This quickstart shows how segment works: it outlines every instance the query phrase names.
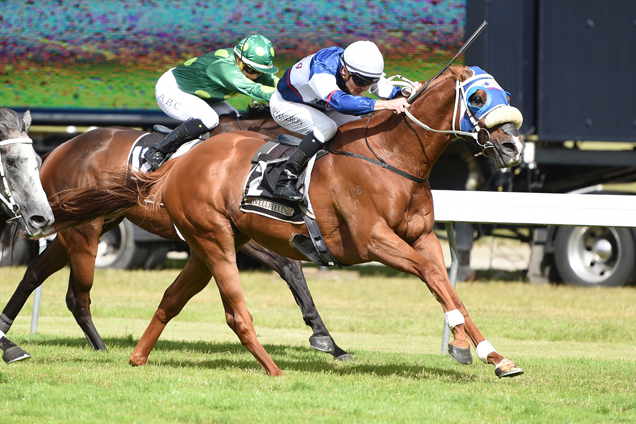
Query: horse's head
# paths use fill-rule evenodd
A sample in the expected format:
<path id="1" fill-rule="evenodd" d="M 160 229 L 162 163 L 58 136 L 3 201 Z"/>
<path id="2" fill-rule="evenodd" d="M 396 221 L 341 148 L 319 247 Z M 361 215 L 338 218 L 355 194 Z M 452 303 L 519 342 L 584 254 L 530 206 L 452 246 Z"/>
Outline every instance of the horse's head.
<path id="1" fill-rule="evenodd" d="M 0 108 L 0 207 L 11 217 L 9 221 L 14 221 L 18 222 L 24 234 L 30 237 L 43 235 L 54 220 L 53 214 L 39 177 L 41 159 L 33 149 L 32 142 L 28 135 L 28 130 L 31 124 L 31 116 L 27 110 L 21 119 L 16 112 L 10 109 Z"/>
<path id="2" fill-rule="evenodd" d="M 520 111 L 509 104 L 510 95 L 501 88 L 494 78 L 477 67 L 466 68 L 459 77 L 456 90 L 456 104 L 459 100 L 460 111 L 458 117 L 462 136 L 470 135 L 483 150 L 483 154 L 493 157 L 498 168 L 505 168 L 517 165 L 521 162 L 525 145 L 518 131 L 523 121 Z"/>

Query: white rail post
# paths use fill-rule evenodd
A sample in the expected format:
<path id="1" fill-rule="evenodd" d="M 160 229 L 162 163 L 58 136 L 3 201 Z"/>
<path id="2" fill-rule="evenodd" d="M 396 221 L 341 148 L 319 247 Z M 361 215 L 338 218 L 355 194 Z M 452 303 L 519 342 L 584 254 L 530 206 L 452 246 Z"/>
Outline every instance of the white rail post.
<path id="1" fill-rule="evenodd" d="M 34 302 L 32 314 L 31 331 L 32 334 L 38 333 L 37 332 L 39 315 L 42 289 L 41 285 L 35 289 L 34 298 Z M 43 237 L 39 239 L 39 256 L 45 250 L 48 245 L 48 239 Z"/>

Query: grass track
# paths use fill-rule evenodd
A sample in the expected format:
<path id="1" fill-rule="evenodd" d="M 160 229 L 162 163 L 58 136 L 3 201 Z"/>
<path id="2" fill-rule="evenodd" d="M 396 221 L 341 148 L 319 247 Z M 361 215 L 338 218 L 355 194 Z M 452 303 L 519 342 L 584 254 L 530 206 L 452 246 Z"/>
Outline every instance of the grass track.
<path id="1" fill-rule="evenodd" d="M 64 304 L 68 269 L 55 275 L 44 286 L 38 335 L 29 335 L 31 300 L 14 325 L 9 336 L 34 356 L 30 361 L 0 367 L 0 423 L 200 422 L 204 423 L 395 422 L 510 422 L 583 423 L 636 422 L 636 334 L 636 289 L 630 288 L 601 290 L 498 282 L 459 284 L 458 291 L 475 321 L 495 348 L 527 370 L 522 377 L 498 380 L 491 367 L 478 362 L 465 367 L 440 354 L 442 315 L 439 307 L 422 283 L 410 277 L 396 277 L 380 274 L 352 280 L 337 272 L 329 279 L 310 278 L 309 283 L 322 316 L 338 344 L 356 357 L 356 363 L 339 363 L 308 347 L 309 333 L 285 284 L 270 273 L 242 273 L 242 280 L 248 304 L 261 342 L 286 375 L 280 378 L 268 378 L 225 324 L 218 293 L 212 285 L 192 300 L 167 329 L 145 368 L 128 367 L 127 358 L 156 308 L 163 291 L 179 271 L 175 269 L 151 272 L 98 271 L 92 294 L 93 318 L 110 351 L 93 353 Z M 7 300 L 24 272 L 24 268 L 0 269 L 0 307 Z"/>

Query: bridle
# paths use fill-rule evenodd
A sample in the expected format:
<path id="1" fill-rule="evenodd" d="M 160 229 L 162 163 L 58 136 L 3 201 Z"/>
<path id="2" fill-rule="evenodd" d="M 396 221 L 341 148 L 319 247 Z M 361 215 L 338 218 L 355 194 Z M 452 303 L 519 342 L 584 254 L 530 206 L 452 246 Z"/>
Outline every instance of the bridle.
<path id="1" fill-rule="evenodd" d="M 5 222 L 10 223 L 23 217 L 20 212 L 20 206 L 15 201 L 7 180 L 2 158 L 3 154 L 0 148 L 0 177 L 2 181 L 3 188 L 4 188 L 0 194 L 0 200 L 7 208 L 13 216 Z M 25 137 L 9 139 L 0 142 L 0 147 L 12 144 L 31 144 L 33 143 L 32 139 Z"/>
<path id="2" fill-rule="evenodd" d="M 484 123 L 478 118 L 474 114 L 468 106 L 468 99 L 464 87 L 472 82 L 475 76 L 462 81 L 456 80 L 455 97 L 451 130 L 438 130 L 430 127 L 419 120 L 406 109 L 404 114 L 416 124 L 426 130 L 433 132 L 449 134 L 453 134 L 459 137 L 464 136 L 473 138 L 475 142 L 482 150 L 482 155 L 487 149 L 496 147 L 491 141 L 490 134 Z M 469 132 L 456 129 L 456 124 L 459 120 L 462 109 L 467 111 L 472 128 L 472 131 Z M 413 87 L 410 92 L 413 93 L 409 98 L 410 101 L 416 94 Z M 401 76 L 396 75 L 395 77 L 405 80 Z"/>
<path id="3" fill-rule="evenodd" d="M 472 81 L 472 77 L 462 82 L 456 79 L 455 96 L 451 130 L 437 130 L 425 124 L 416 118 L 406 108 L 405 111 L 406 116 L 419 126 L 429 131 L 438 133 L 453 134 L 459 137 L 464 136 L 473 138 L 475 142 L 482 150 L 480 154 L 484 154 L 487 149 L 495 147 L 490 138 L 490 134 L 486 127 L 480 119 L 476 117 L 468 107 L 466 95 L 464 88 L 466 84 Z M 353 157 L 377 164 L 401 176 L 418 183 L 426 183 L 429 178 L 420 178 L 405 172 L 389 164 L 373 150 L 368 140 L 367 134 L 371 116 L 369 116 L 365 129 L 365 142 L 370 152 L 375 156 L 376 160 L 356 153 L 327 149 L 329 153 Z M 400 75 L 395 75 L 386 79 L 393 85 L 402 87 L 402 94 L 410 94 L 409 103 L 423 91 L 416 92 L 414 83 Z M 456 123 L 461 114 L 461 110 L 460 106 L 463 102 L 463 110 L 468 111 L 473 131 L 471 132 L 462 131 L 456 128 Z M 480 141 L 480 135 L 485 135 L 485 141 Z"/>
<path id="4" fill-rule="evenodd" d="M 473 138 L 482 149 L 480 154 L 484 154 L 487 149 L 495 147 L 490 138 L 490 134 L 482 121 L 475 116 L 468 106 L 467 101 L 466 94 L 463 88 L 474 76 L 463 82 L 456 80 L 456 88 L 455 103 L 452 121 L 452 130 L 448 131 L 444 130 L 436 130 L 421 122 L 405 109 L 406 116 L 418 125 L 426 130 L 434 132 L 452 134 L 459 136 L 467 136 Z M 402 94 L 409 94 L 408 103 L 411 104 L 426 90 L 428 86 L 450 67 L 453 62 L 466 50 L 485 28 L 489 24 L 484 20 L 482 23 L 463 45 L 447 65 L 425 84 L 415 91 L 415 84 L 402 76 L 396 75 L 387 79 L 389 80 L 397 79 L 402 81 L 391 81 L 392 85 L 402 86 Z M 428 178 L 422 179 L 404 172 L 390 165 L 382 158 L 377 155 L 370 146 L 367 136 L 368 128 L 371 119 L 370 115 L 365 130 L 365 141 L 368 148 L 373 154 L 377 160 L 353 153 L 349 152 L 335 151 L 327 148 L 328 153 L 337 154 L 359 158 L 377 164 L 417 183 L 424 183 L 428 181 Z M 457 119 L 461 113 L 459 106 L 462 100 L 463 105 L 469 116 L 470 122 L 473 128 L 473 132 L 467 132 L 455 129 Z M 480 142 L 480 134 L 484 134 L 486 138 L 484 142 Z M 411 92 L 405 93 L 404 88 L 409 87 Z"/>

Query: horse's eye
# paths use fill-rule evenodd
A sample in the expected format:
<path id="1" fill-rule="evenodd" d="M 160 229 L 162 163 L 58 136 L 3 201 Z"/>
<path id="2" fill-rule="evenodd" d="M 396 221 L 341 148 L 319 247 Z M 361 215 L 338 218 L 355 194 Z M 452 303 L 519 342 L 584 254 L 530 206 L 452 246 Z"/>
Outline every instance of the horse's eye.
<path id="1" fill-rule="evenodd" d="M 12 167 L 16 167 L 16 162 L 14 158 L 7 158 L 7 160 L 6 161 L 8 166 Z"/>
<path id="2" fill-rule="evenodd" d="M 483 106 L 484 106 L 485 102 L 481 95 L 477 94 L 473 94 L 470 98 L 470 103 L 471 105 L 479 108 Z"/>

